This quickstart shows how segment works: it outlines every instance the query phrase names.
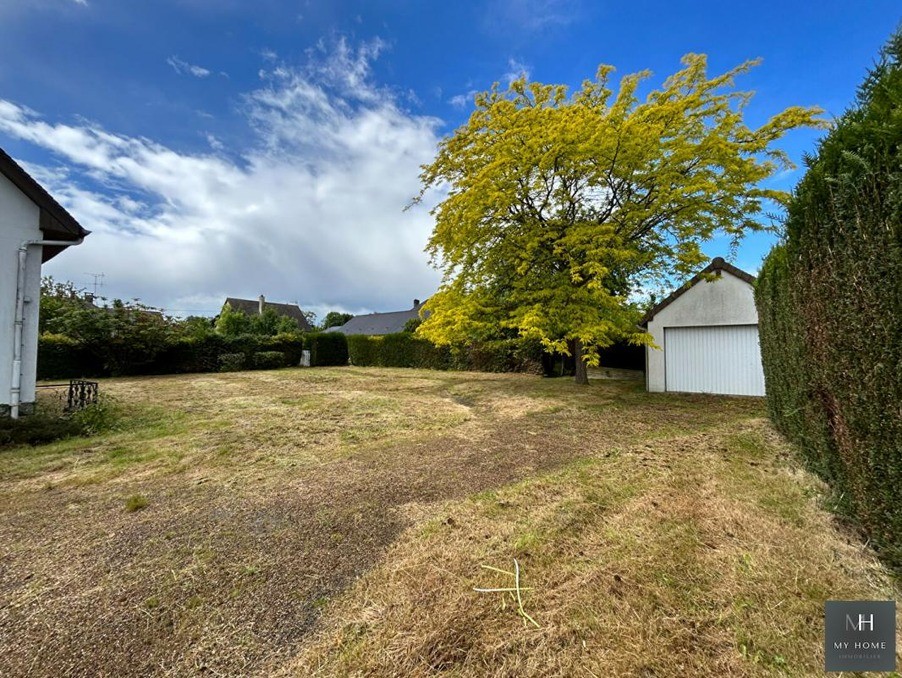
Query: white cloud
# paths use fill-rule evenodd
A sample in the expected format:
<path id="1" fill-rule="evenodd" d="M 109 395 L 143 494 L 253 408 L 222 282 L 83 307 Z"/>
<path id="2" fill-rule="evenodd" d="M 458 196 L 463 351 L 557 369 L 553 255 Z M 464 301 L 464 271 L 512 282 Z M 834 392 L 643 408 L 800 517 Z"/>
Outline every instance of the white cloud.
<path id="1" fill-rule="evenodd" d="M 77 4 L 83 6 L 88 6 L 88 4 L 87 0 L 72 0 Z"/>
<path id="2" fill-rule="evenodd" d="M 295 300 L 321 315 L 330 309 L 385 310 L 408 307 L 413 297 L 423 298 L 436 289 L 439 278 L 422 251 L 433 223 L 426 204 L 403 210 L 419 189 L 419 167 L 434 157 L 440 120 L 408 113 L 399 105 L 396 95 L 372 82 L 370 64 L 384 46 L 378 41 L 354 48 L 340 40 L 333 50 L 321 48 L 301 67 L 281 66 L 265 73 L 261 87 L 245 95 L 245 110 L 253 141 L 239 145 L 204 133 L 216 154 L 182 152 L 149 139 L 119 135 L 87 120 L 72 124 L 49 122 L 23 106 L 0 99 L 0 133 L 41 146 L 63 161 L 62 167 L 28 166 L 38 180 L 93 233 L 82 245 L 53 260 L 46 271 L 59 279 L 82 281 L 84 271 L 106 272 L 107 293 L 174 309 L 209 308 L 211 303 L 228 295 L 253 298 L 262 293 L 274 301 Z"/>
<path id="3" fill-rule="evenodd" d="M 208 132 L 204 135 L 210 147 L 215 151 L 220 151 L 225 149 L 225 145 L 216 136 Z"/>
<path id="4" fill-rule="evenodd" d="M 513 58 L 508 58 L 508 69 L 503 76 L 503 82 L 508 85 L 521 77 L 525 77 L 529 81 L 531 74 L 531 70 L 529 66 L 522 62 Z"/>
<path id="5" fill-rule="evenodd" d="M 176 56 L 171 56 L 167 58 L 167 62 L 179 75 L 191 75 L 200 78 L 205 78 L 211 74 L 210 70 L 197 65 L 194 65 L 184 61 Z"/>
<path id="6" fill-rule="evenodd" d="M 464 94 L 459 94 L 452 97 L 448 100 L 448 103 L 457 108 L 461 108 L 462 109 L 473 104 L 475 94 L 477 94 L 477 90 L 470 90 Z"/>
<path id="7" fill-rule="evenodd" d="M 569 25 L 578 19 L 582 13 L 582 0 L 494 0 L 486 13 L 487 21 L 487 26 L 497 26 L 498 22 L 531 32 Z"/>

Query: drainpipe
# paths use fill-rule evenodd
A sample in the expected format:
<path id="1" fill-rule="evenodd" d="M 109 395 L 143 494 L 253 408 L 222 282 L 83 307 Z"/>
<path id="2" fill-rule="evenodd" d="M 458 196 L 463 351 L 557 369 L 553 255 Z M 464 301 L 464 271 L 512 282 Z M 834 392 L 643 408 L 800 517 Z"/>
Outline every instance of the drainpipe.
<path id="1" fill-rule="evenodd" d="M 18 250 L 18 261 L 16 291 L 16 301 L 14 323 L 13 355 L 10 396 L 10 417 L 16 420 L 19 416 L 21 390 L 23 339 L 25 308 L 26 265 L 29 246 L 75 246 L 80 244 L 84 241 L 84 237 L 74 241 L 44 240 L 24 241 Z"/>

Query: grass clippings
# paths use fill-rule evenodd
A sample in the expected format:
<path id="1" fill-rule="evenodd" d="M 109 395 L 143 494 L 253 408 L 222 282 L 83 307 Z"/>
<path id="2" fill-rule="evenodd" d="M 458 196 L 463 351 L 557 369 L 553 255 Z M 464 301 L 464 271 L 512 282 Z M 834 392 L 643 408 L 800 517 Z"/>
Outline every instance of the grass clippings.
<path id="1" fill-rule="evenodd" d="M 142 495 L 138 494 L 135 494 L 128 497 L 125 503 L 125 508 L 126 512 L 132 513 L 143 509 L 147 507 L 149 503 L 148 499 Z"/>
<path id="2" fill-rule="evenodd" d="M 117 399 L 118 425 L 93 437 L 4 450 L 0 462 L 0 675 L 352 675 L 420 675 L 444 669 L 459 675 L 563 675 L 582 668 L 656 674 L 685 667 L 685 672 L 808 670 L 819 621 L 817 597 L 857 591 L 886 596 L 885 579 L 857 544 L 845 541 L 817 505 L 818 488 L 772 441 L 760 400 L 648 394 L 637 383 L 600 381 L 581 389 L 570 382 L 525 376 L 388 369 L 335 368 L 104 380 L 100 389 Z M 514 562 L 527 577 L 520 582 L 521 606 L 541 627 L 524 622 L 513 602 L 472 588 L 511 587 L 511 577 L 479 567 Z M 124 497 L 153 497 L 152 510 L 128 513 Z"/>

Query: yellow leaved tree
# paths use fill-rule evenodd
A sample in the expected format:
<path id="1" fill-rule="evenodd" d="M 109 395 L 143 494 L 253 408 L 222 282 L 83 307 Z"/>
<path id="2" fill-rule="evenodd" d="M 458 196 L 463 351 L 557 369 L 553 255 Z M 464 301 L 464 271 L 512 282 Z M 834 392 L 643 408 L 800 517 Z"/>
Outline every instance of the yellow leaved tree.
<path id="1" fill-rule="evenodd" d="M 719 232 L 738 240 L 747 232 L 764 228 L 757 219 L 768 200 L 783 204 L 789 195 L 762 187 L 761 182 L 792 163 L 773 143 L 794 127 L 823 126 L 817 108 L 789 107 L 755 130 L 746 126 L 743 115 L 752 93 L 735 90 L 734 78 L 757 64 L 750 61 L 720 76 L 708 77 L 705 55 L 688 54 L 681 69 L 641 101 L 636 91 L 649 72 L 622 77 L 617 95 L 608 87 L 613 67 L 601 66 L 594 81 L 587 81 L 572 96 L 565 86 L 515 80 L 505 92 L 496 87 L 477 96 L 469 122 L 440 143 L 436 159 L 423 169 L 421 199 L 429 189 L 447 190 L 447 196 L 433 211 L 435 226 L 426 250 L 444 273 L 442 285 L 425 307 L 430 313 L 417 332 L 438 344 L 485 339 L 505 333 L 541 339 L 547 348 L 577 356 L 577 383 L 588 383 L 585 366 L 597 363 L 598 350 L 620 339 L 645 344 L 649 337 L 636 327 L 638 309 L 629 300 L 639 286 L 692 271 L 705 259 L 699 245 Z"/>

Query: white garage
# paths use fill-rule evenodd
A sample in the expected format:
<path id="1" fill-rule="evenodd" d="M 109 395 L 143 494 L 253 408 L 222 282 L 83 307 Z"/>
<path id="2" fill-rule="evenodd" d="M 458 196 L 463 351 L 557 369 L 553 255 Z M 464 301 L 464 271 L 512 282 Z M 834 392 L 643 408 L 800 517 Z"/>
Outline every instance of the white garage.
<path id="1" fill-rule="evenodd" d="M 646 378 L 648 390 L 759 396 L 764 396 L 764 381 L 758 337 L 758 322 L 753 293 L 754 277 L 717 257 L 695 277 L 651 310 L 642 320 L 642 324 L 651 335 L 657 348 L 648 347 L 646 354 Z"/>

